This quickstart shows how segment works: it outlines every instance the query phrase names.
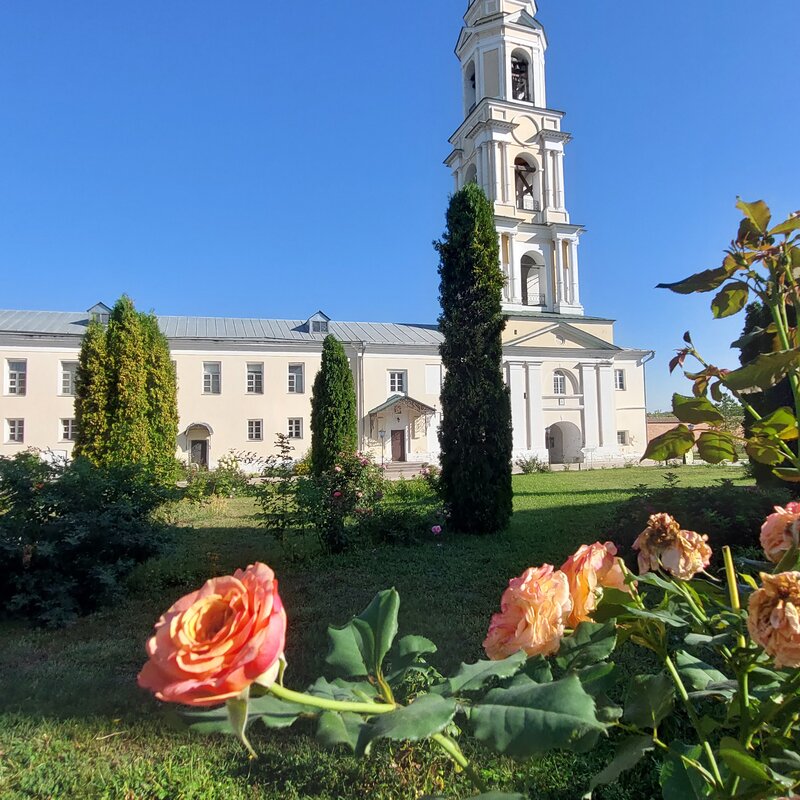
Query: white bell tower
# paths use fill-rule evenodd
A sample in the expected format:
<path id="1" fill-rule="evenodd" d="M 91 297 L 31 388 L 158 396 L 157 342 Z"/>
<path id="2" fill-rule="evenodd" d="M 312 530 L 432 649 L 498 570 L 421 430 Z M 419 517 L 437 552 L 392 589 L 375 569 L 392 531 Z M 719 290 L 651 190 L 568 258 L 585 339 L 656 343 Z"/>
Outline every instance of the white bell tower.
<path id="1" fill-rule="evenodd" d="M 453 171 L 456 191 L 472 180 L 478 182 L 494 205 L 496 225 L 500 242 L 501 265 L 507 278 L 502 308 L 508 315 L 544 313 L 583 316 L 579 290 L 578 246 L 583 227 L 569 223 L 564 180 L 564 153 L 571 136 L 560 129 L 564 113 L 547 107 L 545 69 L 546 34 L 536 18 L 536 0 L 470 0 L 456 48 L 462 71 L 464 121 L 450 139 L 453 149 L 445 162 Z"/>

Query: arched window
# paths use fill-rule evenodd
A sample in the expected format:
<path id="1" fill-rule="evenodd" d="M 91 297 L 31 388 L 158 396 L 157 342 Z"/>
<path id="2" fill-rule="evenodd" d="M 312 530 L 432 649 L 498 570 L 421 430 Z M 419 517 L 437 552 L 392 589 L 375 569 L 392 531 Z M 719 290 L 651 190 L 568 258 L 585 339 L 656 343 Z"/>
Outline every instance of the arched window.
<path id="1" fill-rule="evenodd" d="M 521 51 L 513 51 L 511 59 L 512 99 L 515 100 L 529 102 L 532 100 L 530 74 L 530 64 L 527 56 Z"/>
<path id="2" fill-rule="evenodd" d="M 523 305 L 534 306 L 542 306 L 546 305 L 546 299 L 541 279 L 541 266 L 531 254 L 524 254 L 521 260 L 521 283 L 522 301 Z"/>
<path id="3" fill-rule="evenodd" d="M 471 183 L 478 183 L 477 169 L 475 164 L 470 164 L 467 168 L 465 175 L 465 185 Z"/>
<path id="4" fill-rule="evenodd" d="M 537 198 L 538 194 L 536 187 L 536 167 L 521 157 L 517 157 L 514 162 L 515 180 L 516 204 L 518 209 L 528 211 L 541 211 L 539 202 Z"/>
<path id="5" fill-rule="evenodd" d="M 567 395 L 566 382 L 566 375 L 561 371 L 557 371 L 554 373 L 553 386 L 553 393 L 556 395 Z"/>
<path id="6" fill-rule="evenodd" d="M 477 101 L 476 70 L 474 62 L 470 62 L 467 66 L 465 73 L 465 81 L 464 85 L 465 99 L 465 106 L 468 114 L 475 108 Z"/>

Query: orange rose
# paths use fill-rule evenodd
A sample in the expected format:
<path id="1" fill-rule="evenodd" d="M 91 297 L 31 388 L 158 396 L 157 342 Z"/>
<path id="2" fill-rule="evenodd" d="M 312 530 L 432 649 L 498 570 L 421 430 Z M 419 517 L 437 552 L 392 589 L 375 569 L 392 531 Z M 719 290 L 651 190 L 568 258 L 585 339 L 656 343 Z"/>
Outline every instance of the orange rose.
<path id="1" fill-rule="evenodd" d="M 612 542 L 598 543 L 581 546 L 564 564 L 561 568 L 568 580 L 573 606 L 567 620 L 568 627 L 575 627 L 581 622 L 590 620 L 591 614 L 595 609 L 604 587 L 610 587 L 625 591 L 629 591 L 620 561 L 617 557 L 617 547 Z"/>
<path id="2" fill-rule="evenodd" d="M 532 656 L 539 654 L 548 655 L 558 651 L 564 633 L 565 621 L 572 608 L 567 576 L 547 564 L 537 568 L 529 568 L 520 577 L 512 579 L 501 600 L 501 612 L 492 617 L 489 630 L 483 646 L 490 659 L 501 660 L 521 650 Z"/>
<path id="3" fill-rule="evenodd" d="M 790 501 L 785 508 L 775 506 L 775 512 L 767 517 L 761 528 L 760 541 L 766 556 L 772 563 L 778 563 L 791 547 L 797 547 L 799 542 L 800 526 L 800 503 Z"/>
<path id="4" fill-rule="evenodd" d="M 139 686 L 150 690 L 162 701 L 198 706 L 216 705 L 238 696 L 254 682 L 269 686 L 276 680 L 284 650 L 286 618 L 273 571 L 266 564 L 257 563 L 230 576 L 211 579 L 199 590 L 181 598 L 160 618 L 155 627 L 155 634 L 147 643 L 148 660 L 138 677 Z"/>
<path id="5" fill-rule="evenodd" d="M 748 629 L 752 639 L 774 658 L 776 667 L 800 667 L 800 572 L 784 572 L 776 575 L 761 573 L 762 587 L 752 594 L 749 601 Z"/>
<path id="6" fill-rule="evenodd" d="M 692 531 L 682 530 L 678 522 L 665 512 L 650 517 L 647 527 L 634 542 L 633 549 L 639 551 L 638 560 L 640 574 L 663 568 L 679 579 L 687 581 L 703 570 L 709 565 L 712 552 L 707 543 L 708 537 Z"/>

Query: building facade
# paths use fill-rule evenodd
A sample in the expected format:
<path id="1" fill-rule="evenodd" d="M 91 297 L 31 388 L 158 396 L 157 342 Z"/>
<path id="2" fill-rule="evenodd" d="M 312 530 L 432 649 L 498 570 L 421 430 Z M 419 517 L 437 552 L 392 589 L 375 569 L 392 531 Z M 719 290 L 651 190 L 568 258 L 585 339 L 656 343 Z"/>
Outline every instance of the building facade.
<path id="1" fill-rule="evenodd" d="M 545 76 L 546 39 L 533 0 L 471 0 L 455 50 L 461 65 L 464 120 L 451 138 L 452 151 L 447 160 L 457 188 L 477 180 L 494 205 L 505 286 L 504 370 L 512 402 L 515 457 L 534 456 L 554 464 L 621 463 L 641 457 L 647 442 L 644 365 L 653 353 L 615 345 L 612 320 L 584 315 L 579 286 L 578 247 L 583 228 L 570 222 L 565 190 L 564 155 L 570 136 L 562 130 L 563 113 L 547 108 Z M 229 450 L 270 455 L 276 432 L 289 434 L 299 457 L 310 448 L 310 390 L 321 359 L 322 340 L 330 332 L 346 346 L 356 386 L 360 447 L 383 461 L 436 462 L 442 374 L 437 326 L 338 322 L 319 312 L 302 321 L 161 316 L 158 321 L 169 341 L 178 376 L 179 434 L 175 449 L 181 460 L 211 466 Z M 109 309 L 100 302 L 85 312 L 0 311 L 0 355 L 2 374 L 0 455 L 10 455 L 30 446 L 69 456 L 74 438 L 74 379 L 81 339 L 91 318 L 106 322 Z"/>

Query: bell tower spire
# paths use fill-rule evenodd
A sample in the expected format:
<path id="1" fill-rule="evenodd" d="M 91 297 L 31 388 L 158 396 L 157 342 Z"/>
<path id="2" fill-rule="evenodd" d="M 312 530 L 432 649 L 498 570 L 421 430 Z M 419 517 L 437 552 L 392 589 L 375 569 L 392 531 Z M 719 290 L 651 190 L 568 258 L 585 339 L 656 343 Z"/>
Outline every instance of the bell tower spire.
<path id="1" fill-rule="evenodd" d="M 480 184 L 493 205 L 500 244 L 501 264 L 507 279 L 503 300 L 505 313 L 552 313 L 583 315 L 579 292 L 578 245 L 583 227 L 571 224 L 567 208 L 564 178 L 564 153 L 571 136 L 561 130 L 564 113 L 548 108 L 545 71 L 546 33 L 536 18 L 536 0 L 470 0 L 455 51 L 461 65 L 464 121 L 450 139 L 453 149 L 446 162 L 453 172 L 456 191 L 472 180 Z"/>

